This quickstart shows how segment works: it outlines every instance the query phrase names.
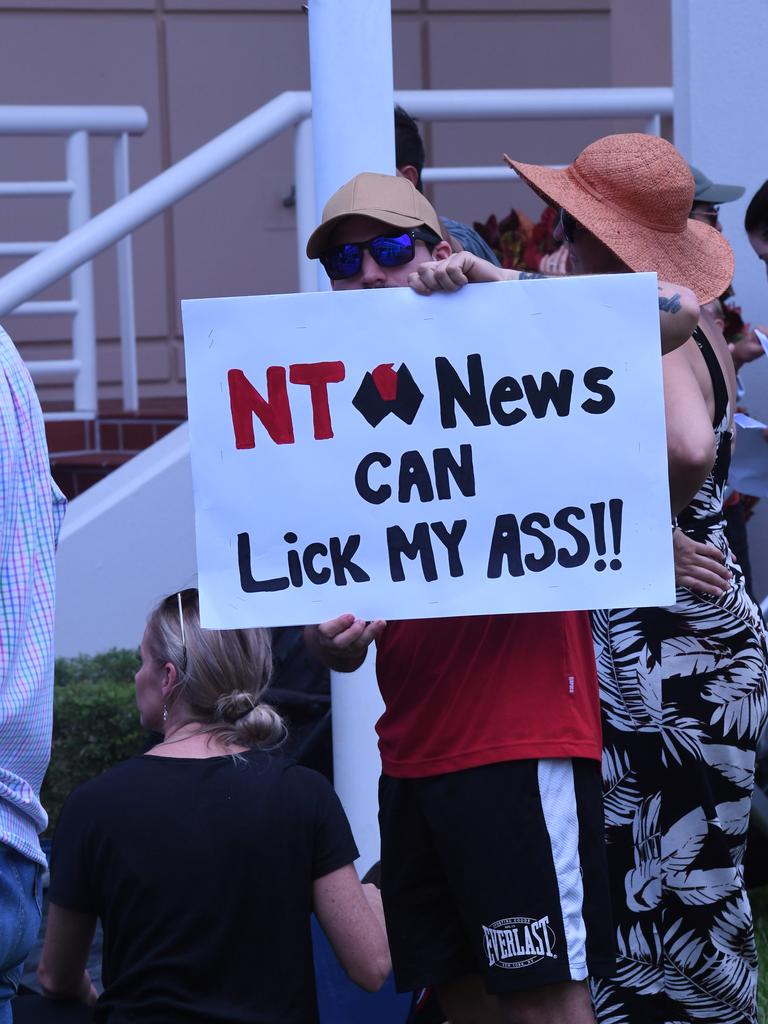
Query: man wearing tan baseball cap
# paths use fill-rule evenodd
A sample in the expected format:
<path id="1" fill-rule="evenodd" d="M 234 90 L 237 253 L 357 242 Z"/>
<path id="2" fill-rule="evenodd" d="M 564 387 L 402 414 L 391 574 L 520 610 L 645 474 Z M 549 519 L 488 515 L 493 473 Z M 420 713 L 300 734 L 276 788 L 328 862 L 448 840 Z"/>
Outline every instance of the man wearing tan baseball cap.
<path id="1" fill-rule="evenodd" d="M 445 1016 L 457 1024 L 480 1020 L 595 1024 L 586 979 L 613 971 L 614 936 L 606 882 L 600 779 L 601 734 L 597 684 L 589 618 L 582 612 L 366 622 L 349 613 L 304 630 L 308 648 L 335 671 L 355 671 L 375 640 L 377 677 L 386 708 L 377 726 L 383 771 L 380 787 L 382 891 L 397 986 L 402 992 L 436 987 Z M 457 289 L 468 283 L 537 277 L 497 267 L 468 252 L 452 253 L 434 209 L 406 178 L 365 172 L 356 176 L 331 196 L 307 245 L 308 256 L 321 259 L 335 290 L 410 286 L 419 293 Z M 660 284 L 662 348 L 669 351 L 687 340 L 699 314 L 698 302 L 688 289 Z M 397 400 L 401 382 L 399 373 L 380 396 L 382 402 Z M 564 699 L 562 665 L 568 664 L 574 688 Z"/>
<path id="2" fill-rule="evenodd" d="M 366 622 L 349 613 L 304 630 L 309 649 L 335 671 L 353 671 L 364 662 L 369 645 L 376 640 L 376 669 L 386 710 L 377 725 L 383 770 L 380 788 L 382 891 L 397 986 L 402 992 L 436 987 L 445 1015 L 457 1024 L 485 1020 L 594 1024 L 585 978 L 613 969 L 613 934 L 605 877 L 599 769 L 601 742 L 597 684 L 589 619 L 585 612 L 556 613 Z M 321 259 L 335 290 L 410 286 L 422 293 L 449 267 L 441 286 L 450 290 L 468 282 L 497 281 L 521 277 L 465 252 L 452 255 L 434 209 L 406 178 L 362 172 L 332 195 L 307 246 L 308 256 Z M 574 682 L 571 693 L 562 688 L 562 666 L 567 663 Z M 396 401 L 401 382 L 399 373 L 390 394 L 381 394 L 382 401 Z M 567 839 L 559 835 L 558 820 L 569 821 Z"/>
<path id="3" fill-rule="evenodd" d="M 441 260 L 450 255 L 452 246 L 443 238 L 439 219 L 429 202 L 404 178 L 364 171 L 339 189 L 329 200 L 324 209 L 321 223 L 307 241 L 307 255 L 311 258 L 319 258 L 330 278 L 334 290 L 380 287 L 407 286 L 409 276 L 417 265 L 432 260 Z"/>

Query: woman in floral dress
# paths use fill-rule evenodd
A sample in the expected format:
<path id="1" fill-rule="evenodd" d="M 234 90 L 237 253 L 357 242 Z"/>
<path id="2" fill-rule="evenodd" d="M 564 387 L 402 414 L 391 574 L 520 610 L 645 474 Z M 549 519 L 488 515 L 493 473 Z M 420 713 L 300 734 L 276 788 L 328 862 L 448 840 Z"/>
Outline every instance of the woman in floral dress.
<path id="1" fill-rule="evenodd" d="M 729 588 L 718 597 L 679 587 L 675 606 L 596 612 L 593 624 L 603 714 L 605 819 L 618 951 L 616 974 L 593 985 L 595 1011 L 599 1024 L 755 1024 L 757 964 L 750 909 L 742 874 L 754 774 L 755 748 L 766 717 L 768 690 L 766 637 L 759 611 L 746 593 L 743 576 L 725 540 L 722 507 L 731 449 L 735 379 L 727 348 L 714 323 L 704 315 L 691 340 L 663 358 L 673 526 L 695 541 L 716 546 L 733 577 Z M 730 282 L 733 263 L 727 243 L 713 228 L 688 220 L 694 184 L 684 161 L 668 142 L 648 135 L 616 135 L 593 143 L 564 171 L 508 162 L 540 195 L 561 209 L 561 223 L 575 273 L 657 271 L 660 277 L 691 287 L 703 304 L 720 294 Z"/>

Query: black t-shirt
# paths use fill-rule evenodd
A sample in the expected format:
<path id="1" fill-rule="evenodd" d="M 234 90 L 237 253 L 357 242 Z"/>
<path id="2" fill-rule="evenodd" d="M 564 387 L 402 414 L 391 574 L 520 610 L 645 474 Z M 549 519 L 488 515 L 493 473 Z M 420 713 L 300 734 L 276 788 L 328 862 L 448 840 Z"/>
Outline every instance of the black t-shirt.
<path id="1" fill-rule="evenodd" d="M 231 757 L 196 759 L 143 756 L 132 758 L 72 792 L 61 813 L 52 850 L 50 901 L 63 907 L 99 915 L 104 929 L 103 978 L 105 989 L 96 1010 L 96 1021 L 171 1024 L 196 1021 L 253 1024 L 306 1024 L 317 1020 L 310 926 L 313 880 L 352 862 L 358 855 L 346 817 L 333 790 L 323 777 L 277 755 L 253 750 L 238 760 Z"/>

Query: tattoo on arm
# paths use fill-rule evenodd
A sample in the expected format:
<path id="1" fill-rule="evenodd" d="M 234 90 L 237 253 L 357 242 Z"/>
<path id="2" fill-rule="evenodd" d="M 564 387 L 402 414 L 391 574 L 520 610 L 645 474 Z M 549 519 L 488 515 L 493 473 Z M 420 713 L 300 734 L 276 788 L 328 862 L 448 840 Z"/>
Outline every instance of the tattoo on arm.
<path id="1" fill-rule="evenodd" d="M 660 295 L 659 297 L 658 304 L 660 311 L 673 314 L 679 312 L 681 308 L 680 293 L 675 293 L 674 295 L 668 298 Z"/>
<path id="2" fill-rule="evenodd" d="M 541 273 L 533 272 L 520 271 L 518 280 L 531 279 L 543 279 L 547 277 L 547 275 Z"/>

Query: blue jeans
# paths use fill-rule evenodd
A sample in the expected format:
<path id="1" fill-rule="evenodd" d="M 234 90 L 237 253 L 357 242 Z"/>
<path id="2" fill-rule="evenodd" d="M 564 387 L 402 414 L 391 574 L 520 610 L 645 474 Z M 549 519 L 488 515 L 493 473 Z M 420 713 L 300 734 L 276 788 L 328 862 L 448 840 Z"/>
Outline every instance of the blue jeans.
<path id="1" fill-rule="evenodd" d="M 8 846 L 0 845 L 0 1024 L 12 1024 L 12 1014 L 10 1001 L 15 994 L 23 971 L 24 962 L 39 933 L 42 907 L 42 868 Z"/>

